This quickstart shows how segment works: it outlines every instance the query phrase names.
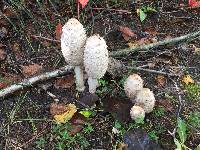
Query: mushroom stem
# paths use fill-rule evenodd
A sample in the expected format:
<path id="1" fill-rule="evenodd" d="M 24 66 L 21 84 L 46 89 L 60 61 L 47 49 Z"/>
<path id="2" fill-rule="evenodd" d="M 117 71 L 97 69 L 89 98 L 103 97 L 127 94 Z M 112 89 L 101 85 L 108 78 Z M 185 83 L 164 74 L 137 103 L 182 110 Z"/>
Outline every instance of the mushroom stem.
<path id="1" fill-rule="evenodd" d="M 90 78 L 88 78 L 89 92 L 93 94 L 96 92 L 96 89 L 99 85 L 97 79 L 93 78 L 88 77 Z"/>
<path id="2" fill-rule="evenodd" d="M 75 72 L 76 86 L 77 91 L 81 92 L 84 91 L 85 87 L 84 85 L 83 70 L 81 66 L 75 66 L 74 72 Z"/>

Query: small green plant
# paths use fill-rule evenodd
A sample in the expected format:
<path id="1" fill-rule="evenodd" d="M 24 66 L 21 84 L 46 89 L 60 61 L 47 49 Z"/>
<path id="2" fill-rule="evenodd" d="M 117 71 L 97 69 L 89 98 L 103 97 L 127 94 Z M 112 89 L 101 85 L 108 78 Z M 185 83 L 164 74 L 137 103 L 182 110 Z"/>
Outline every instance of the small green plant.
<path id="1" fill-rule="evenodd" d="M 47 135 L 46 137 L 42 137 L 38 139 L 35 143 L 37 148 L 41 149 L 44 148 L 47 143 L 45 142 L 47 141 L 50 139 L 51 139 L 53 144 L 52 143 L 54 149 L 61 150 L 66 149 L 71 150 L 69 149 L 74 149 L 74 147 L 75 145 L 77 149 L 84 149 L 88 147 L 90 145 L 86 138 L 85 139 L 84 134 L 87 134 L 92 132 L 93 130 L 93 128 L 91 124 L 87 123 L 85 128 L 81 131 L 73 135 L 70 132 L 72 128 L 72 125 L 69 123 L 65 123 L 67 124 L 54 124 L 53 127 L 52 132 L 48 134 Z"/>
<path id="2" fill-rule="evenodd" d="M 156 117 L 160 117 L 164 115 L 165 111 L 166 110 L 162 107 L 156 107 L 158 108 L 154 109 L 153 113 Z"/>
<path id="3" fill-rule="evenodd" d="M 34 143 L 36 144 L 36 148 L 40 149 L 44 149 L 46 142 L 44 138 L 42 137 L 41 137 Z"/>
<path id="4" fill-rule="evenodd" d="M 156 131 L 157 130 L 153 130 L 149 132 L 148 133 L 148 134 L 150 138 L 151 139 L 156 141 L 157 143 L 159 138 Z"/>
<path id="5" fill-rule="evenodd" d="M 192 83 L 194 84 L 189 84 L 185 85 L 185 89 L 187 92 L 187 98 L 188 100 L 192 100 L 195 101 L 200 100 L 200 84 L 196 83 Z"/>
<path id="6" fill-rule="evenodd" d="M 150 6 L 145 6 L 141 7 L 141 8 L 137 10 L 138 15 L 139 13 L 140 21 L 143 22 L 147 17 L 148 13 L 158 12 L 152 7 Z"/>
<path id="7" fill-rule="evenodd" d="M 107 81 L 103 79 L 100 79 L 98 80 L 99 86 L 96 92 L 98 95 L 102 95 L 103 93 L 108 92 L 112 90 L 113 89 L 109 88 L 109 84 L 108 81 Z"/>
<path id="8" fill-rule="evenodd" d="M 194 111 L 195 112 L 190 112 L 189 116 L 187 120 L 187 124 L 191 125 L 193 128 L 200 129 L 200 112 Z"/>

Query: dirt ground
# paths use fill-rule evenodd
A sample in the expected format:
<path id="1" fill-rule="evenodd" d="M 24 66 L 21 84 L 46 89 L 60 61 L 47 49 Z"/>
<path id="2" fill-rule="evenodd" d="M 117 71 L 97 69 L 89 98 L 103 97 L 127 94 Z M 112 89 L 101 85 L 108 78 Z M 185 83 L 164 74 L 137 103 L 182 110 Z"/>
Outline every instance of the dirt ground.
<path id="1" fill-rule="evenodd" d="M 79 140 L 68 143 L 69 139 L 63 140 L 71 147 L 66 149 L 120 149 L 119 145 L 122 141 L 122 134 L 114 134 L 112 130 L 118 120 L 122 119 L 124 114 L 120 114 L 119 117 L 115 117 L 110 109 L 105 107 L 105 101 L 110 101 L 109 107 L 114 107 L 113 103 L 117 103 L 121 100 L 125 101 L 129 101 L 123 90 L 123 81 L 130 73 L 138 73 L 144 79 L 144 86 L 149 88 L 154 92 L 156 100 L 156 105 L 154 111 L 146 116 L 144 122 L 140 127 L 146 131 L 152 139 L 156 141 L 164 150 L 171 150 L 176 148 L 173 137 L 170 133 L 176 127 L 177 115 L 186 121 L 188 126 L 187 135 L 186 146 L 193 149 L 200 144 L 200 127 L 199 123 L 200 116 L 191 118 L 190 114 L 194 112 L 200 112 L 200 100 L 199 96 L 200 70 L 199 52 L 196 52 L 200 45 L 200 40 L 197 38 L 192 41 L 174 45 L 170 45 L 164 46 L 147 51 L 140 51 L 124 56 L 114 57 L 128 66 L 142 67 L 148 71 L 129 69 L 127 74 L 122 74 L 114 77 L 107 72 L 101 81 L 104 82 L 97 90 L 97 97 L 96 107 L 92 109 L 96 114 L 85 121 L 92 126 L 92 130 L 87 132 L 83 129 L 90 129 L 86 124 L 80 132 L 81 136 L 76 136 Z M 70 18 L 74 17 L 77 18 L 77 4 L 75 0 L 65 1 L 20 1 L 2 1 L 1 7 L 0 22 L 0 90 L 12 84 L 17 83 L 23 79 L 38 75 L 47 71 L 52 71 L 66 65 L 60 49 L 60 44 L 56 28 L 59 22 L 63 24 Z M 107 43 L 109 52 L 123 49 L 135 44 L 146 44 L 181 36 L 199 30 L 200 22 L 200 8 L 188 8 L 188 1 L 155 1 L 151 0 L 146 2 L 141 1 L 135 2 L 127 0 L 107 0 L 103 1 L 95 0 L 91 0 L 87 6 L 83 9 L 80 8 L 80 21 L 86 29 L 88 36 L 96 33 L 103 37 Z M 26 88 L 22 91 L 17 92 L 4 98 L 0 98 L 0 149 L 57 149 L 59 131 L 54 131 L 55 126 L 50 110 L 50 105 L 55 101 L 47 92 L 53 93 L 60 102 L 69 103 L 74 103 L 80 109 L 85 108 L 79 101 L 84 101 L 84 98 L 89 100 L 88 86 L 82 94 L 76 91 L 72 71 L 63 77 L 55 78 L 35 85 L 31 88 Z M 141 22 L 136 12 L 137 9 L 148 5 L 158 10 L 153 13 L 149 13 L 145 20 Z M 126 41 L 120 27 L 127 27 L 133 31 L 137 36 L 137 38 L 133 37 Z M 186 75 L 190 76 L 196 84 L 195 88 L 191 88 L 183 83 L 183 79 Z M 131 125 L 135 127 L 133 122 L 127 119 L 119 129 L 128 131 Z M 90 146 L 82 146 L 86 143 L 80 143 L 82 136 L 86 139 Z M 153 73 L 148 70 L 156 70 L 167 74 Z M 46 146 L 42 146 L 36 142 L 44 138 L 43 144 Z M 168 74 L 176 74 L 178 76 L 168 76 Z M 123 107 L 119 111 L 126 111 Z M 68 85 L 61 83 L 66 81 Z M 183 105 L 179 104 L 182 99 Z M 181 105 L 181 112 L 178 111 Z M 62 82 L 62 78 L 67 79 Z M 196 120 L 197 124 L 193 125 Z"/>

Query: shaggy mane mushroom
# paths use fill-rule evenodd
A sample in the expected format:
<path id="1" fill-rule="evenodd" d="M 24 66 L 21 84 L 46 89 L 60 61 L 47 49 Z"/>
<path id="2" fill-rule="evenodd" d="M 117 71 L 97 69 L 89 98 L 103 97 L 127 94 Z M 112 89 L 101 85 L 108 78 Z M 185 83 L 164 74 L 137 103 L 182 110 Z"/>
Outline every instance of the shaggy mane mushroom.
<path id="1" fill-rule="evenodd" d="M 98 80 L 96 79 L 99 79 L 104 76 L 108 67 L 108 52 L 106 43 L 104 39 L 98 35 L 93 35 L 87 39 L 84 52 L 84 62 L 85 70 L 88 76 L 89 92 L 91 93 L 95 93 L 98 86 Z"/>
<path id="2" fill-rule="evenodd" d="M 63 26 L 62 30 L 61 39 L 61 50 L 66 62 L 70 65 L 75 67 L 74 72 L 75 70 L 76 85 L 76 89 L 81 92 L 82 91 L 85 89 L 83 77 L 83 57 L 84 47 L 86 40 L 86 35 L 85 30 L 83 26 L 77 19 L 73 18 L 72 18 L 67 21 L 67 23 Z"/>

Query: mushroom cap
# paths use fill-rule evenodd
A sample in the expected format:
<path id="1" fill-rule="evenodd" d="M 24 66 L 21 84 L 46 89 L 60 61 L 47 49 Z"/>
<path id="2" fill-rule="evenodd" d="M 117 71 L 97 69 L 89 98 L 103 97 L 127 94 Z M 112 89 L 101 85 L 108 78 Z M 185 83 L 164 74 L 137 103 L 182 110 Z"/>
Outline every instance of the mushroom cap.
<path id="1" fill-rule="evenodd" d="M 153 109 L 155 105 L 155 99 L 154 95 L 152 91 L 149 90 L 151 89 L 145 88 L 144 88 L 139 91 L 137 93 L 135 101 L 136 101 L 136 105 L 142 106 L 146 113 L 151 113 L 149 112 L 153 111 Z"/>
<path id="2" fill-rule="evenodd" d="M 130 115 L 133 120 L 140 119 L 140 118 L 144 118 L 145 116 L 145 112 L 143 108 L 139 106 L 135 106 L 135 105 L 131 108 L 130 113 Z"/>
<path id="3" fill-rule="evenodd" d="M 73 66 L 79 66 L 83 64 L 83 57 L 84 47 L 86 40 L 86 35 L 85 30 L 83 26 L 77 19 L 73 18 L 70 18 L 62 28 L 61 41 L 61 50 L 65 59 L 67 63 Z"/>
<path id="4" fill-rule="evenodd" d="M 101 78 L 105 74 L 108 67 L 108 52 L 106 42 L 103 38 L 98 35 L 94 35 L 90 37 L 89 37 L 86 42 L 84 53 L 84 62 L 85 70 L 87 73 L 88 77 L 95 79 L 97 79 Z"/>
<path id="5" fill-rule="evenodd" d="M 131 98 L 129 99 L 135 98 L 137 92 L 143 88 L 143 81 L 141 77 L 137 74 L 133 74 L 129 76 L 126 80 L 124 84 L 124 89 L 127 96 L 127 97 Z"/>

